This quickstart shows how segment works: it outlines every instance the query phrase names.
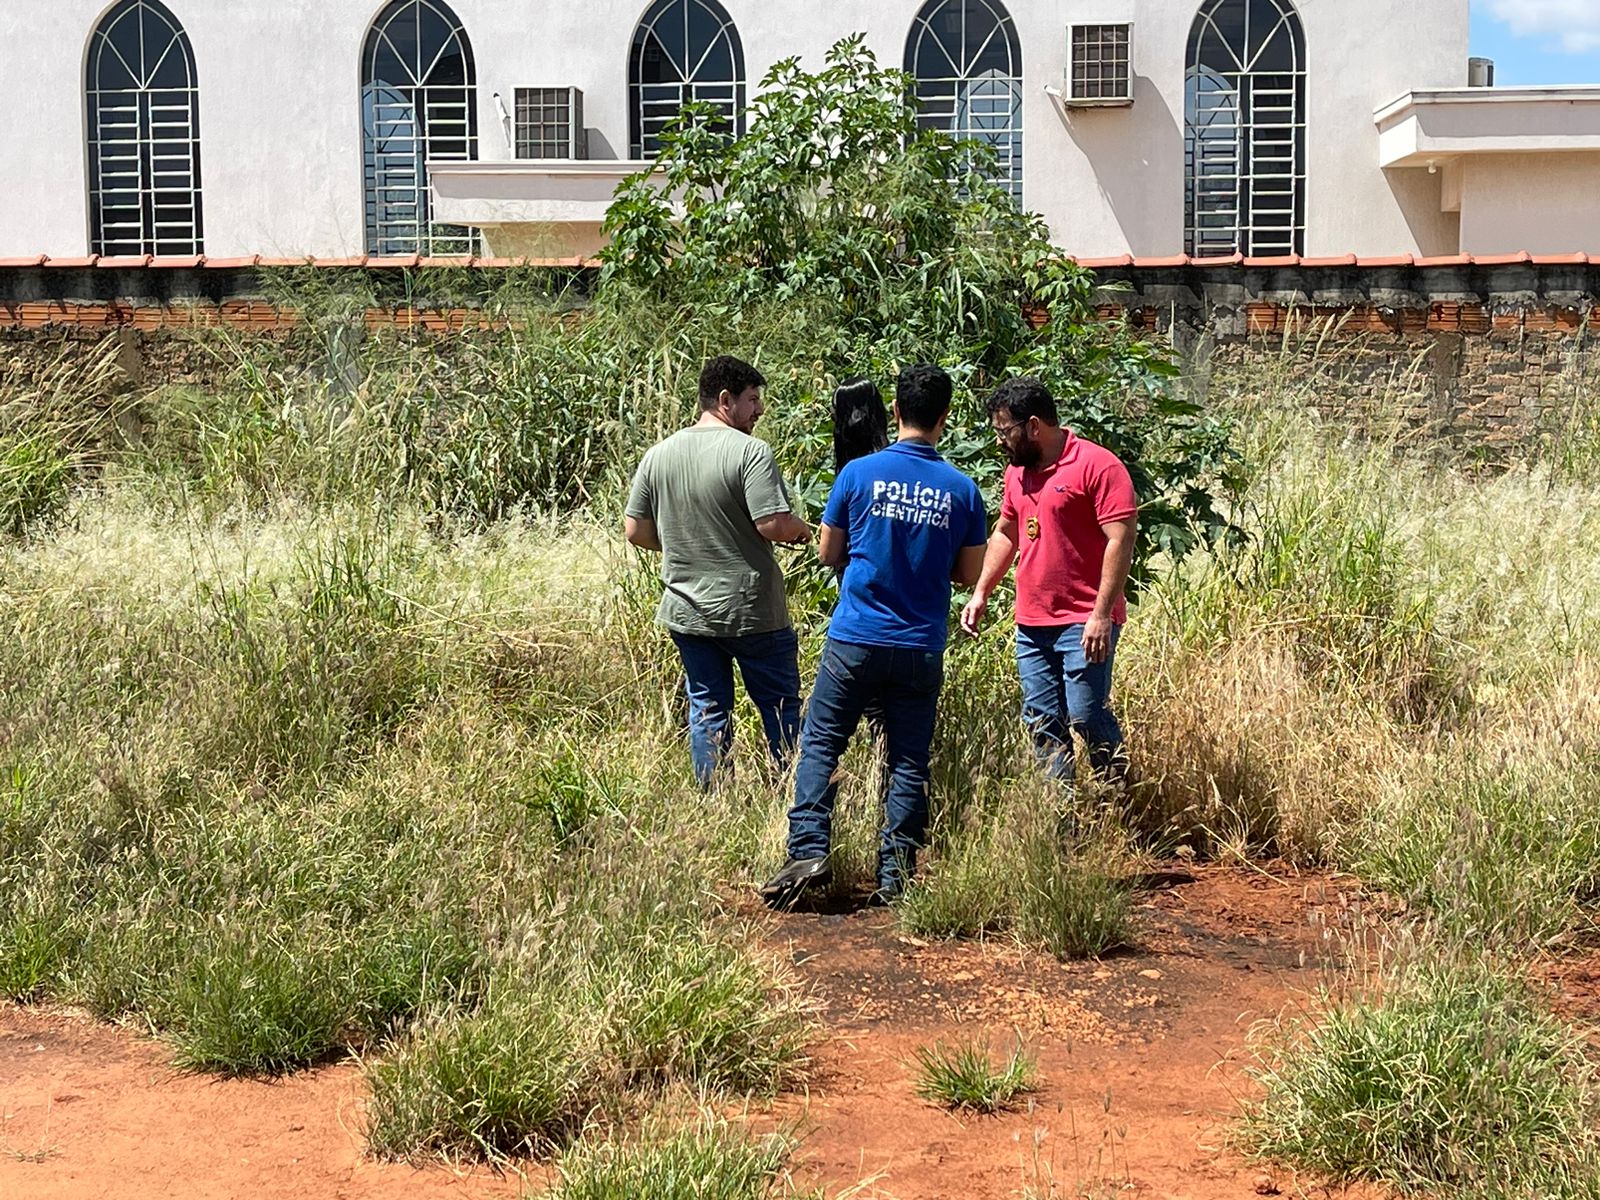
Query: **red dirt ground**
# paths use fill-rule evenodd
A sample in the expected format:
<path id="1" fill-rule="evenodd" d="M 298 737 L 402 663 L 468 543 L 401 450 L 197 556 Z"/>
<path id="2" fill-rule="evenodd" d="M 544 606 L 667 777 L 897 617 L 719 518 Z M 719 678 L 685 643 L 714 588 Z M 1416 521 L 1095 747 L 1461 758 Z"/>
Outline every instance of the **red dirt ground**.
<path id="1" fill-rule="evenodd" d="M 807 1091 L 779 1099 L 767 1120 L 797 1125 L 804 1138 L 795 1166 L 799 1181 L 861 1196 L 916 1200 L 1037 1197 L 1235 1198 L 1264 1194 L 1365 1197 L 1376 1192 L 1328 1190 L 1245 1161 L 1225 1147 L 1229 1123 L 1249 1085 L 1241 1075 L 1249 1027 L 1307 1002 L 1330 961 L 1368 920 L 1352 880 L 1317 874 L 1203 867 L 1186 883 L 1174 871 L 1143 899 L 1141 946 L 1099 962 L 1059 963 L 1000 942 L 932 944 L 898 934 L 887 911 L 787 916 L 769 925 L 768 944 L 791 957 L 816 994 L 824 1027 Z M 375 1163 L 363 1156 L 360 1077 L 346 1064 L 276 1082 L 224 1081 L 176 1072 L 161 1044 L 68 1013 L 0 1006 L 0 1196 L 7 1200 L 202 1198 L 396 1200 L 517 1196 L 525 1187 L 515 1178 Z M 1020 1111 L 991 1118 L 950 1116 L 915 1098 L 910 1063 L 916 1046 L 986 1032 L 999 1053 L 1020 1034 L 1038 1056 L 1042 1087 Z"/>

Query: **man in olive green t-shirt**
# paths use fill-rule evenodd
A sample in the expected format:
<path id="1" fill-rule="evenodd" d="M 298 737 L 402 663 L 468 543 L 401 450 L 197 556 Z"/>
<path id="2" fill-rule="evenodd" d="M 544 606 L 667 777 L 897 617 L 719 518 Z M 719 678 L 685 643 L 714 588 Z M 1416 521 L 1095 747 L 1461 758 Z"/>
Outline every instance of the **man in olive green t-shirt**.
<path id="1" fill-rule="evenodd" d="M 771 548 L 774 542 L 810 542 L 811 527 L 795 516 L 771 448 L 750 435 L 761 414 L 764 379 L 754 367 L 728 355 L 707 362 L 699 381 L 700 421 L 650 448 L 634 477 L 625 513 L 625 536 L 634 546 L 663 552 L 661 576 L 665 588 L 656 619 L 669 630 L 684 665 L 689 706 L 691 753 L 697 780 L 709 787 L 732 745 L 735 662 L 762 719 L 772 757 L 782 766 L 797 741 L 800 710 L 797 640 L 788 617 L 783 576 Z"/>

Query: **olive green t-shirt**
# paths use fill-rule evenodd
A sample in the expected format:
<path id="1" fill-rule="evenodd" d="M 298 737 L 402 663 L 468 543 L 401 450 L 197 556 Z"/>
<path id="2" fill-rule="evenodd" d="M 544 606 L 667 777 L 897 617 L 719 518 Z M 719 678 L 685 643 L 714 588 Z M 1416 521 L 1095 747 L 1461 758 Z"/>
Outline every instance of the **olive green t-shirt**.
<path id="1" fill-rule="evenodd" d="M 663 552 L 661 573 L 664 589 L 657 620 L 672 631 L 699 636 L 734 637 L 775 631 L 789 626 L 783 576 L 769 541 L 756 530 L 754 522 L 792 508 L 772 450 L 766 443 L 729 426 L 718 425 L 690 426 L 659 443 L 646 453 L 633 480 L 625 514 L 633 518 L 654 520 Z"/>

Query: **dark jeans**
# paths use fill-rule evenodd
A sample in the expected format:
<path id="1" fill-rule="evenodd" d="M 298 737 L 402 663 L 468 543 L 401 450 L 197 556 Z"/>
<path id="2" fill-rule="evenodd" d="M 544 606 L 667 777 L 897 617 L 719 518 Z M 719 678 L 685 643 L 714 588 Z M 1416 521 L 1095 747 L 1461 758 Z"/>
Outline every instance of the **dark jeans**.
<path id="1" fill-rule="evenodd" d="M 1083 736 L 1089 750 L 1091 766 L 1097 772 L 1114 776 L 1121 774 L 1124 760 L 1122 731 L 1109 704 L 1113 662 L 1121 628 L 1114 625 L 1107 659 L 1100 663 L 1088 663 L 1082 647 L 1083 624 L 1044 627 L 1018 626 L 1016 633 L 1016 649 L 1023 700 L 1023 719 L 1032 739 L 1035 756 L 1051 778 L 1069 782 L 1074 774 L 1073 731 Z"/>
<path id="2" fill-rule="evenodd" d="M 722 638 L 671 633 L 684 666 L 688 699 L 691 754 L 695 774 L 702 787 L 708 787 L 731 751 L 733 739 L 734 667 L 737 663 L 748 692 L 761 717 L 771 756 L 780 769 L 786 766 L 796 744 L 800 721 L 800 684 L 797 656 L 797 636 L 791 627 L 767 633 Z"/>
<path id="3" fill-rule="evenodd" d="M 889 775 L 879 856 L 879 886 L 898 891 L 914 867 L 916 851 L 924 842 L 929 810 L 929 759 L 943 672 L 942 653 L 904 648 L 863 646 L 828 639 L 825 645 L 817 677 L 807 708 L 796 775 L 795 798 L 790 813 L 789 857 L 804 859 L 827 855 L 831 844 L 831 825 L 838 789 L 836 771 L 850 739 L 868 708 L 881 708 Z"/>

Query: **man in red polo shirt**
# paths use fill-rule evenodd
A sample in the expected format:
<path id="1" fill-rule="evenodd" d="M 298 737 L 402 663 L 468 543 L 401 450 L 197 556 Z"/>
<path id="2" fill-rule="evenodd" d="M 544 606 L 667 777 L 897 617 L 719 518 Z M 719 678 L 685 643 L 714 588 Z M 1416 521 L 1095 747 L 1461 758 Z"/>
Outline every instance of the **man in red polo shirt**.
<path id="1" fill-rule="evenodd" d="M 988 407 L 995 433 L 1009 459 L 1000 518 L 989 541 L 980 580 L 961 617 L 964 630 L 976 634 L 993 591 L 1016 561 L 1016 650 L 1023 695 L 1023 717 L 1039 760 L 1049 777 L 1070 784 L 1073 776 L 1073 731 L 1085 739 L 1093 769 L 1106 776 L 1119 777 L 1124 764 L 1123 735 L 1109 701 L 1115 647 L 1126 616 L 1125 585 L 1132 562 L 1138 505 L 1128 470 L 1113 453 L 1061 427 L 1054 399 L 1039 379 L 1025 377 L 1008 380 L 993 394 Z"/>

